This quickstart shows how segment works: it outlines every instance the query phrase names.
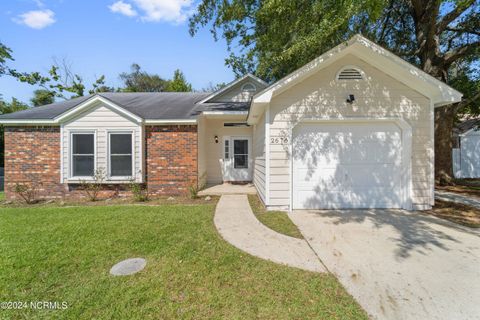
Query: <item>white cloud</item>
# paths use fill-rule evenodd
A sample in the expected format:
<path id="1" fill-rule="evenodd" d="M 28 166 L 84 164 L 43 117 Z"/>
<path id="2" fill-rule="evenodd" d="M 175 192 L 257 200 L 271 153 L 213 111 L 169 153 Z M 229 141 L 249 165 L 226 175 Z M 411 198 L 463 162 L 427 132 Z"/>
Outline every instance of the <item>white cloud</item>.
<path id="1" fill-rule="evenodd" d="M 133 0 L 134 2 L 144 13 L 142 20 L 146 21 L 159 22 L 163 21 L 168 22 L 172 22 L 178 24 L 183 22 L 193 13 L 194 9 L 193 5 L 192 0 Z"/>
<path id="2" fill-rule="evenodd" d="M 109 6 L 109 9 L 113 12 L 115 13 L 119 13 L 129 17 L 132 17 L 137 15 L 137 12 L 133 9 L 131 4 L 123 2 L 122 0 L 121 0 L 119 1 L 118 1 Z"/>
<path id="3" fill-rule="evenodd" d="M 54 18 L 55 14 L 53 11 L 46 9 L 44 10 L 35 10 L 29 11 L 18 16 L 14 21 L 18 23 L 23 24 L 29 27 L 36 29 L 41 29 L 46 27 L 56 22 Z"/>

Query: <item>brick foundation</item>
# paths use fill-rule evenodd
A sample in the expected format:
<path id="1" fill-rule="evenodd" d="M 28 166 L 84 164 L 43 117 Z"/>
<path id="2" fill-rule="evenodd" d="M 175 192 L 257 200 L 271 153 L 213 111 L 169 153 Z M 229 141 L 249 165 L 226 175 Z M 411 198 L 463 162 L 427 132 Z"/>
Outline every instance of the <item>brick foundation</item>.
<path id="1" fill-rule="evenodd" d="M 194 125 L 173 125 L 169 126 L 145 126 L 146 152 L 146 180 L 148 189 L 151 194 L 162 195 L 172 195 L 187 194 L 189 187 L 198 183 L 198 171 L 197 163 L 198 159 L 197 146 L 197 127 Z"/>
<path id="2" fill-rule="evenodd" d="M 65 190 L 65 186 L 60 183 L 60 128 L 51 126 L 47 127 L 12 127 L 6 126 L 5 131 L 5 191 L 7 199 L 17 199 L 18 195 L 13 191 L 17 183 L 30 186 L 35 185 L 38 197 L 47 198 L 63 197 Z"/>

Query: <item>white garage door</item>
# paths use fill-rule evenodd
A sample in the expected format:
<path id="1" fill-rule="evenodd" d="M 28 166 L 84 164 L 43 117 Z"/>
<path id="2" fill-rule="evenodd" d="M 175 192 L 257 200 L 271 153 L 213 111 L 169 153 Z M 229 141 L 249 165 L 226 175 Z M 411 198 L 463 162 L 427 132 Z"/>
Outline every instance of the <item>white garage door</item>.
<path id="1" fill-rule="evenodd" d="M 293 209 L 367 208 L 402 208 L 403 193 L 401 167 L 402 151 L 402 134 L 400 128 L 393 123 L 377 123 L 372 122 L 356 124 L 350 123 L 343 124 L 337 123 L 333 124 L 317 123 L 299 125 L 294 129 L 293 152 Z"/>

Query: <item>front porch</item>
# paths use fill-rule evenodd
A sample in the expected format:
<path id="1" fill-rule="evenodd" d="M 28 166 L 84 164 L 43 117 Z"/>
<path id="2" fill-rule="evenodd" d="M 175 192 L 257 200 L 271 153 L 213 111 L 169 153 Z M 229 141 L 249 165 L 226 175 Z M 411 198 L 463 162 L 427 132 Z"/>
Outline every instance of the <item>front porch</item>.
<path id="1" fill-rule="evenodd" d="M 214 196 L 241 194 L 256 194 L 256 189 L 252 183 L 241 184 L 223 183 L 222 184 L 210 185 L 206 185 L 208 186 L 197 194 L 200 196 L 205 196 L 209 195 L 211 196 L 216 195 Z"/>
<path id="2" fill-rule="evenodd" d="M 198 173 L 200 186 L 209 186 L 204 191 L 211 195 L 232 194 L 247 194 L 249 185 L 254 194 L 255 190 L 252 184 L 238 185 L 240 183 L 250 183 L 253 179 L 253 169 L 252 142 L 253 128 L 245 124 L 245 114 L 231 115 L 216 115 L 203 116 L 198 125 Z"/>

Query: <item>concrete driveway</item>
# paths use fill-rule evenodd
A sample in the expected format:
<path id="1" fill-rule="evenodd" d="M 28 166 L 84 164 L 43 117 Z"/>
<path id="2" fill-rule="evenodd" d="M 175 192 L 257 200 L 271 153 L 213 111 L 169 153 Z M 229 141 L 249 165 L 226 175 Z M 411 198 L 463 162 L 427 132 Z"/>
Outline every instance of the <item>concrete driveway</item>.
<path id="1" fill-rule="evenodd" d="M 329 270 L 337 276 L 340 281 L 370 315 L 373 319 L 480 319 L 480 232 L 474 229 L 464 228 L 436 218 L 424 215 L 418 212 L 408 212 L 400 210 L 330 210 L 326 211 L 295 211 L 289 214 L 316 253 Z"/>

